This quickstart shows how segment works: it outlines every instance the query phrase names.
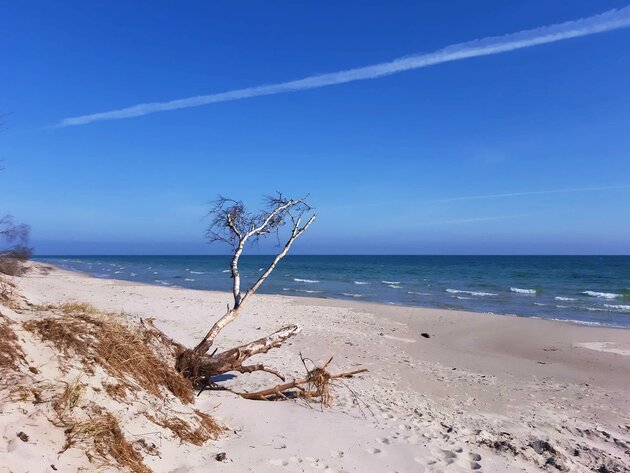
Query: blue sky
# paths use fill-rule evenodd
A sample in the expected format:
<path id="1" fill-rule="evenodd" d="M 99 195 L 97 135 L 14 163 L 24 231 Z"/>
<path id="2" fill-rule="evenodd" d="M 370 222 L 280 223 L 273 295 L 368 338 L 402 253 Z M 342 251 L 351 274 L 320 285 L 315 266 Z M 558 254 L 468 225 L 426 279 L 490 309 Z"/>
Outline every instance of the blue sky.
<path id="1" fill-rule="evenodd" d="M 612 9 L 628 7 L 628 1 L 529 1 L 517 2 L 242 2 L 11 2 L 4 5 L 0 23 L 0 106 L 6 128 L 0 136 L 0 153 L 5 169 L 0 175 L 0 212 L 9 211 L 32 226 L 33 243 L 38 254 L 215 253 L 225 249 L 204 244 L 205 211 L 216 194 L 234 196 L 256 206 L 262 195 L 278 190 L 293 195 L 308 193 L 319 212 L 318 220 L 296 247 L 296 253 L 463 254 L 630 253 L 630 27 L 512 50 L 445 62 L 370 79 L 116 119 L 60 127 L 67 120 L 152 102 L 163 102 L 279 83 L 431 53 L 452 45 L 587 18 Z"/>

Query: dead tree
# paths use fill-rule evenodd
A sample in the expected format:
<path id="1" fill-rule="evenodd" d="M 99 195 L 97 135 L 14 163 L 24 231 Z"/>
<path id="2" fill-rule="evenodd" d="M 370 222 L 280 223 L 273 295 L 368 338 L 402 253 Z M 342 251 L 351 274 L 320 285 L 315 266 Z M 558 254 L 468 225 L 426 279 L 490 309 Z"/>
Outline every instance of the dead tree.
<path id="1" fill-rule="evenodd" d="M 267 198 L 264 210 L 258 213 L 250 213 L 241 201 L 220 197 L 210 214 L 213 219 L 207 233 L 208 238 L 211 242 L 220 241 L 228 244 L 234 249 L 230 265 L 232 281 L 233 304 L 228 306 L 226 313 L 216 321 L 200 343 L 193 349 L 187 349 L 181 352 L 177 359 L 177 369 L 195 382 L 207 380 L 213 376 L 232 371 L 247 373 L 255 371 L 264 371 L 275 375 L 284 381 L 284 377 L 279 371 L 261 364 L 243 364 L 252 356 L 268 352 L 272 348 L 279 347 L 288 339 L 301 331 L 301 327 L 295 324 L 284 327 L 272 334 L 246 344 L 218 353 L 210 351 L 217 337 L 226 326 L 238 318 L 247 302 L 270 275 L 282 259 L 286 256 L 294 242 L 309 228 L 317 216 L 306 202 L 306 198 L 290 199 L 279 193 L 275 196 Z M 289 229 L 281 250 L 253 284 L 247 289 L 242 288 L 239 270 L 239 260 L 245 249 L 247 244 L 271 235 L 276 235 L 280 243 L 283 229 Z"/>

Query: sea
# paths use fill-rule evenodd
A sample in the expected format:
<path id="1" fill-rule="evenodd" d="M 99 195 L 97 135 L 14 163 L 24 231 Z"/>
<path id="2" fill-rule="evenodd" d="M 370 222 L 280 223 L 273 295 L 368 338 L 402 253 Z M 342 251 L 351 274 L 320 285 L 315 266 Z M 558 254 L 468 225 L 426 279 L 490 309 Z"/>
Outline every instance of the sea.
<path id="1" fill-rule="evenodd" d="M 259 289 L 260 293 L 365 301 L 397 305 L 461 310 L 486 313 L 567 321 L 582 324 L 630 328 L 630 256 L 314 256 L 288 255 Z M 36 259 L 70 270 L 88 273 L 98 278 L 117 279 L 158 285 L 205 290 L 229 291 L 231 287 L 230 256 L 43 256 Z M 239 265 L 244 288 L 255 282 L 274 256 L 243 256 Z"/>

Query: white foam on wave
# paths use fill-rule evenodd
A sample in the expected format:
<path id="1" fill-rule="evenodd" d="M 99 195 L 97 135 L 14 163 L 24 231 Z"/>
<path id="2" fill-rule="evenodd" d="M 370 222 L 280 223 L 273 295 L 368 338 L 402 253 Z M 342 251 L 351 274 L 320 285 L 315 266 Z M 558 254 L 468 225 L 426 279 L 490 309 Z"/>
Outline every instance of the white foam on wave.
<path id="1" fill-rule="evenodd" d="M 364 297 L 365 296 L 361 294 L 347 293 L 342 293 L 344 296 L 358 298 Z"/>
<path id="2" fill-rule="evenodd" d="M 222 270 L 222 273 L 227 273 L 231 271 L 228 269 L 224 270 Z"/>
<path id="3" fill-rule="evenodd" d="M 625 312 L 630 312 L 630 305 L 618 304 L 604 304 L 605 307 L 610 309 L 614 311 Z"/>
<path id="4" fill-rule="evenodd" d="M 369 284 L 369 282 L 359 281 L 354 281 L 354 284 L 359 285 L 365 285 Z"/>
<path id="5" fill-rule="evenodd" d="M 584 291 L 581 293 L 592 297 L 607 299 L 615 299 L 622 296 L 621 294 L 590 291 Z"/>
<path id="6" fill-rule="evenodd" d="M 297 282 L 306 283 L 312 283 L 312 284 L 321 282 L 318 280 L 314 280 L 298 278 L 293 278 L 293 281 Z"/>
<path id="7" fill-rule="evenodd" d="M 525 289 L 514 287 L 510 287 L 510 291 L 516 293 L 520 294 L 535 295 L 537 291 L 534 289 Z"/>
<path id="8" fill-rule="evenodd" d="M 419 295 L 425 296 L 432 295 L 429 293 L 414 291 L 408 291 L 408 294 Z"/>
<path id="9" fill-rule="evenodd" d="M 400 283 L 400 281 L 389 281 L 383 280 L 382 283 L 388 285 L 399 285 Z"/>
<path id="10" fill-rule="evenodd" d="M 586 307 L 585 309 L 592 312 L 618 312 L 623 313 L 630 312 L 630 305 L 614 304 L 604 304 L 603 307 Z"/>
<path id="11" fill-rule="evenodd" d="M 324 291 L 314 290 L 304 289 L 286 288 L 286 287 L 281 289 L 284 291 L 303 292 L 303 293 L 312 294 L 318 294 L 323 292 Z"/>
<path id="12" fill-rule="evenodd" d="M 472 297 L 460 296 L 452 296 L 455 297 L 460 300 L 470 300 L 474 299 Z"/>
<path id="13" fill-rule="evenodd" d="M 401 287 L 400 285 L 394 284 L 388 284 L 386 285 L 390 288 L 396 289 L 400 289 Z"/>
<path id="14" fill-rule="evenodd" d="M 192 278 L 185 278 L 184 280 L 186 281 L 193 282 L 196 280 Z"/>
<path id="15" fill-rule="evenodd" d="M 557 296 L 553 299 L 560 301 L 575 301 L 578 299 L 569 297 L 561 296 Z"/>
<path id="16" fill-rule="evenodd" d="M 466 294 L 474 296 L 497 296 L 497 294 L 495 293 L 484 292 L 478 291 L 474 291 L 462 290 L 446 288 L 446 292 L 453 294 Z"/>
<path id="17" fill-rule="evenodd" d="M 130 276 L 133 277 L 137 276 L 137 274 L 132 272 L 131 274 L 130 272 Z"/>
<path id="18" fill-rule="evenodd" d="M 587 321 L 572 319 L 549 318 L 548 320 L 559 322 L 566 322 L 575 324 L 579 325 L 594 326 L 615 327 L 622 328 L 622 326 L 608 323 L 603 323 L 591 321 Z M 531 317 L 534 318 L 540 318 L 538 317 Z"/>
<path id="19" fill-rule="evenodd" d="M 191 274 L 205 274 L 204 272 L 196 271 L 190 271 Z"/>

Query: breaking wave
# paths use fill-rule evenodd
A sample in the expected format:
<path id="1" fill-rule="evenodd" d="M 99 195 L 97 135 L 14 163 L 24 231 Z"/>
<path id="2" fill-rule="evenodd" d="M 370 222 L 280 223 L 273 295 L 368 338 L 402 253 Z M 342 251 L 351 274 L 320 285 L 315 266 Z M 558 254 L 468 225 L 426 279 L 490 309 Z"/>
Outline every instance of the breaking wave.
<path id="1" fill-rule="evenodd" d="M 495 293 L 476 291 L 460 290 L 447 288 L 446 291 L 447 292 L 451 294 L 466 294 L 474 296 L 497 296 L 497 294 Z"/>
<path id="2" fill-rule="evenodd" d="M 510 291 L 515 293 L 522 294 L 534 295 L 538 292 L 537 291 L 536 289 L 525 289 L 514 287 L 510 287 Z"/>
<path id="3" fill-rule="evenodd" d="M 630 312 L 630 305 L 618 304 L 604 304 L 605 307 L 614 311 L 619 312 Z"/>
<path id="4" fill-rule="evenodd" d="M 615 299 L 623 296 L 620 294 L 614 293 L 610 293 L 591 291 L 584 291 L 581 293 L 589 296 L 592 297 L 607 299 Z"/>
<path id="5" fill-rule="evenodd" d="M 317 280 L 305 279 L 297 278 L 293 278 L 293 281 L 297 282 L 306 283 L 318 283 L 321 281 Z"/>

